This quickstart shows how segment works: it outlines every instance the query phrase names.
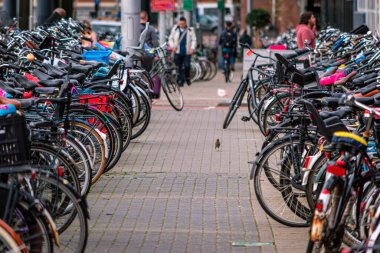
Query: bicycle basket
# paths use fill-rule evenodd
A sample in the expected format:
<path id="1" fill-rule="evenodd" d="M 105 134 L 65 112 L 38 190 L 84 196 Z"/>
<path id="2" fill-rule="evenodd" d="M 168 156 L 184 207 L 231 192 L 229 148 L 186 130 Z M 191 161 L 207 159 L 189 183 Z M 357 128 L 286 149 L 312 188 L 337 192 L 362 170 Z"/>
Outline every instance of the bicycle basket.
<path id="1" fill-rule="evenodd" d="M 16 114 L 14 115 L 0 118 L 0 167 L 12 166 L 26 164 L 30 161 L 30 151 L 29 132 L 26 125 L 25 116 Z"/>
<path id="2" fill-rule="evenodd" d="M 109 64 L 110 57 L 111 53 L 110 51 L 98 50 L 95 50 L 91 51 L 86 51 L 82 56 L 84 60 L 91 61 L 103 62 L 107 64 Z"/>

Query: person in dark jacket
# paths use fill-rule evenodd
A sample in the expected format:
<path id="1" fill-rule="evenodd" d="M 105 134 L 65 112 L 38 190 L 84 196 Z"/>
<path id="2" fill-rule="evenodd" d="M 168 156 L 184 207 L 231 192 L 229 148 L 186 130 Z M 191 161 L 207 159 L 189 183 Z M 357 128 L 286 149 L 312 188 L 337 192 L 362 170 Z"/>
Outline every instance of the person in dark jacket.
<path id="1" fill-rule="evenodd" d="M 145 43 L 150 47 L 152 48 L 160 46 L 159 45 L 159 43 L 156 29 L 153 26 L 149 25 L 148 27 L 148 31 L 147 31 Z M 145 28 L 145 26 L 148 21 L 148 13 L 145 11 L 141 11 L 140 13 L 140 17 L 141 33 Z"/>
<path id="2" fill-rule="evenodd" d="M 222 60 L 223 58 L 225 53 L 229 54 L 229 59 L 232 69 L 233 70 L 234 70 L 234 66 L 235 58 L 237 47 L 237 36 L 234 30 L 232 22 L 228 21 L 226 23 L 226 27 L 221 34 L 219 40 L 219 45 L 221 46 L 222 50 Z M 223 59 L 221 62 L 221 68 L 224 72 L 224 69 L 225 63 Z"/>
<path id="3" fill-rule="evenodd" d="M 251 48 L 252 42 L 252 38 L 247 34 L 247 30 L 244 30 L 242 35 L 241 35 L 239 39 L 239 43 L 246 44 L 248 44 Z M 243 58 L 244 47 L 241 47 L 241 57 Z"/>

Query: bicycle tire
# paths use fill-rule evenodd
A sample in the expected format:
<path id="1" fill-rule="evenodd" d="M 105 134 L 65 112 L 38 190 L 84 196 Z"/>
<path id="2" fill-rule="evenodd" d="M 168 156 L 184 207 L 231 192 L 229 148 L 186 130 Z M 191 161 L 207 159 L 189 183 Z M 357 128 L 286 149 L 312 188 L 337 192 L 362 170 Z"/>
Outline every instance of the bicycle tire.
<path id="1" fill-rule="evenodd" d="M 177 82 L 174 78 L 170 73 L 165 73 L 161 76 L 161 80 L 163 80 L 162 84 L 162 88 L 169 102 L 173 108 L 177 111 L 181 111 L 184 107 L 183 96 L 180 88 Z M 177 95 L 177 98 L 173 97 Z"/>
<path id="2" fill-rule="evenodd" d="M 36 181 L 32 186 L 34 195 L 39 199 L 42 204 L 49 212 L 57 225 L 60 236 L 60 248 L 55 247 L 55 252 L 70 252 L 67 250 L 74 249 L 73 252 L 84 252 L 86 247 L 88 234 L 88 216 L 86 203 L 81 198 L 71 187 L 58 178 L 51 175 L 51 174 L 42 172 L 38 174 Z M 63 221 L 59 220 L 63 217 L 65 218 Z M 74 245 L 71 245 L 72 241 Z M 73 242 L 76 238 L 77 240 Z"/>
<path id="3" fill-rule="evenodd" d="M 230 104 L 229 109 L 225 118 L 223 125 L 223 129 L 227 129 L 231 122 L 237 110 L 240 106 L 243 99 L 248 86 L 248 84 L 245 79 L 240 83 L 240 84 L 237 90 L 232 99 Z"/>
<path id="4" fill-rule="evenodd" d="M 305 227 L 309 225 L 308 220 L 311 216 L 311 212 L 306 200 L 305 193 L 298 189 L 294 188 L 291 180 L 294 176 L 294 169 L 290 159 L 283 161 L 291 155 L 295 158 L 294 154 L 285 153 L 293 149 L 294 145 L 299 145 L 299 136 L 288 136 L 267 146 L 260 154 L 257 158 L 253 170 L 254 188 L 257 199 L 264 210 L 271 218 L 282 224 L 293 227 Z M 305 141 L 309 146 L 310 152 L 314 152 L 315 145 L 312 141 L 306 139 Z M 274 208 L 278 211 L 279 201 L 285 202 L 280 207 L 283 208 L 279 214 L 275 213 Z M 272 198 L 276 198 L 273 203 L 268 203 Z M 305 150 L 305 147 L 298 147 L 299 150 Z M 277 157 L 272 155 L 278 152 Z M 279 168 L 272 169 L 275 166 L 279 166 Z M 278 157 L 279 161 L 274 158 Z"/>
<path id="5" fill-rule="evenodd" d="M 151 116 L 151 109 L 147 95 L 143 94 L 142 93 L 140 97 L 141 101 L 141 108 L 143 113 L 140 116 L 140 118 L 136 124 L 134 128 L 132 128 L 132 133 L 130 138 L 133 139 L 137 138 L 138 137 L 144 133 L 148 126 L 150 122 Z"/>
<path id="6" fill-rule="evenodd" d="M 31 155 L 32 159 L 29 163 L 34 167 L 36 167 L 48 171 L 53 174 L 58 175 L 58 170 L 61 169 L 62 173 L 61 177 L 68 181 L 76 191 L 80 194 L 82 193 L 80 184 L 74 163 L 72 158 L 66 153 L 64 151 L 46 143 L 36 142 L 32 142 L 31 147 Z M 38 161 L 43 162 L 47 162 L 43 164 L 38 164 L 36 158 Z M 53 161 L 51 160 L 53 157 Z M 54 164 L 54 168 L 52 167 Z"/>
<path id="7" fill-rule="evenodd" d="M 93 184 L 97 182 L 103 173 L 104 170 L 107 163 L 106 152 L 107 152 L 105 144 L 106 141 L 102 138 L 98 132 L 90 126 L 86 122 L 72 121 L 70 124 L 70 131 L 69 133 L 79 139 L 80 141 L 85 147 L 91 157 L 92 169 L 92 174 L 91 172 L 92 177 L 91 184 Z"/>

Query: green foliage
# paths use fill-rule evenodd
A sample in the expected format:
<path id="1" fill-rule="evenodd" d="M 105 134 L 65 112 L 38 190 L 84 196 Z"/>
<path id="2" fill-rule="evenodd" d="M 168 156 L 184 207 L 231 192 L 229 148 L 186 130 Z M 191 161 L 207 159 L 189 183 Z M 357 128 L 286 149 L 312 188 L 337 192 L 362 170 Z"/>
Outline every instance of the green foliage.
<path id="1" fill-rule="evenodd" d="M 264 28 L 264 27 L 270 23 L 270 15 L 266 10 L 262 9 L 253 9 L 246 17 L 246 22 L 250 27 L 254 27 L 258 29 Z"/>

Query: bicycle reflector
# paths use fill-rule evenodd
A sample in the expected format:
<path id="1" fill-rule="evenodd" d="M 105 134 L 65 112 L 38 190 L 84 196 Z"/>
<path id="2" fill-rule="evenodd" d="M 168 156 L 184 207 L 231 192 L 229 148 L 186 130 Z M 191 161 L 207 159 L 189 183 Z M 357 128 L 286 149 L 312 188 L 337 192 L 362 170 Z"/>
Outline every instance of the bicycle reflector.
<path id="1" fill-rule="evenodd" d="M 247 56 L 250 56 L 254 53 L 252 49 L 249 49 L 246 53 Z"/>
<path id="2" fill-rule="evenodd" d="M 58 171 L 58 176 L 61 177 L 63 176 L 63 168 L 64 167 L 60 166 L 59 165 L 58 169 L 57 173 Z"/>
<path id="3" fill-rule="evenodd" d="M 346 169 L 342 167 L 335 165 L 328 165 L 327 168 L 327 172 L 328 172 L 334 175 L 339 176 L 344 176 L 346 173 Z"/>

